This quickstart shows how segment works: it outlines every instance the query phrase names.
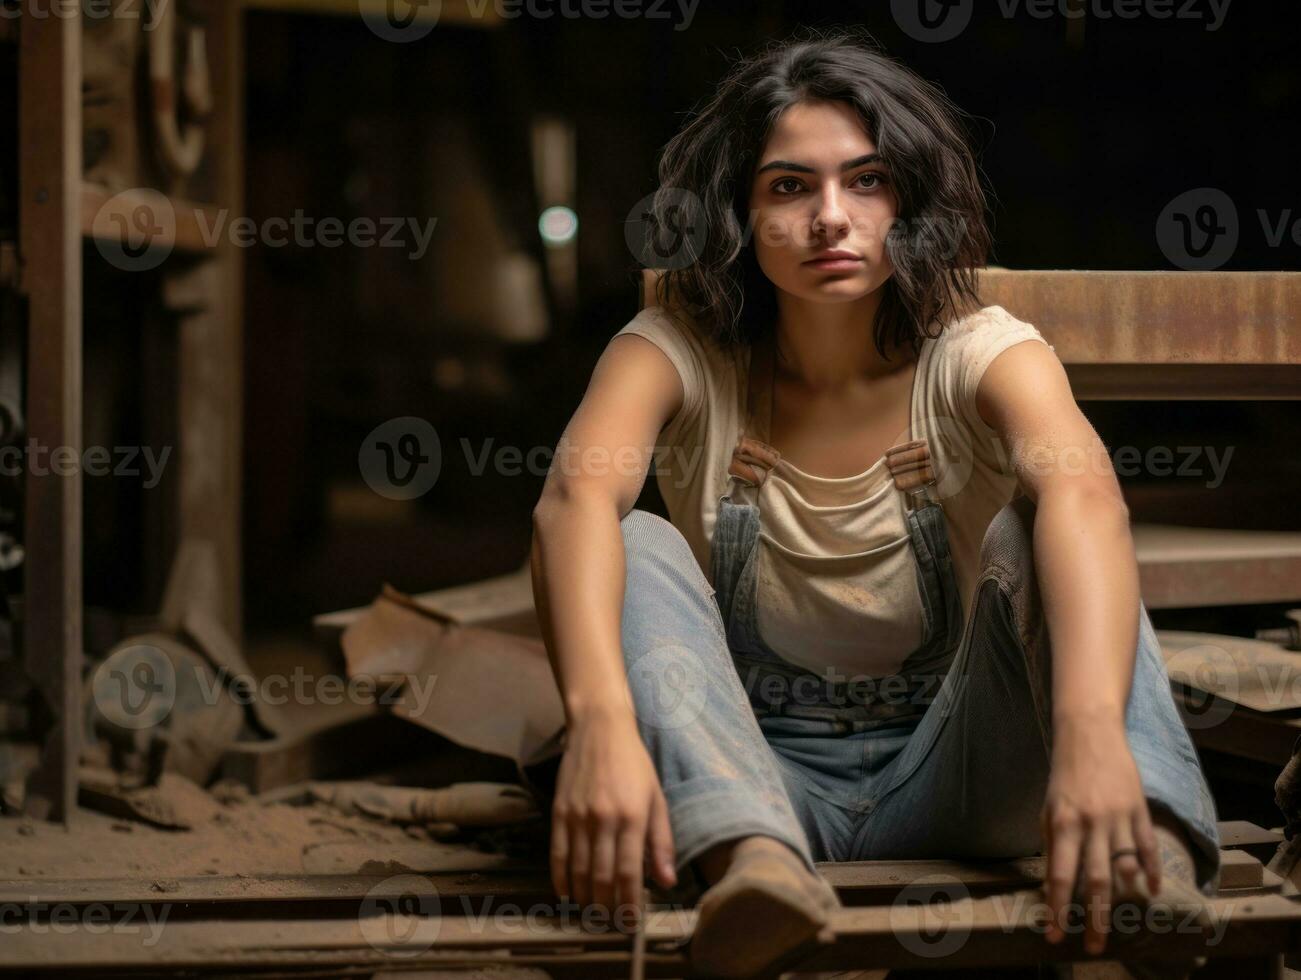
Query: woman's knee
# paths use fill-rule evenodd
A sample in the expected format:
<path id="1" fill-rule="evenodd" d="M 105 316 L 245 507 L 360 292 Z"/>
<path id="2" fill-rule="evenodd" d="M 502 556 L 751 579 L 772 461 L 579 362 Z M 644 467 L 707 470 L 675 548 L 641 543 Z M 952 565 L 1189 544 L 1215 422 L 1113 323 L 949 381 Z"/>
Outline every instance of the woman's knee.
<path id="1" fill-rule="evenodd" d="M 702 630 L 721 632 L 718 609 L 713 598 L 714 592 L 685 537 L 671 522 L 646 510 L 632 509 L 621 521 L 625 551 L 626 582 L 624 608 L 624 624 L 627 642 L 643 631 L 658 636 L 675 633 L 685 636 L 698 634 Z"/>
<path id="2" fill-rule="evenodd" d="M 666 571 L 686 572 L 699 571 L 692 549 L 680 531 L 669 521 L 649 511 L 634 507 L 620 521 L 625 553 L 628 578 L 647 576 L 661 578 Z"/>
<path id="3" fill-rule="evenodd" d="M 980 555 L 981 573 L 992 570 L 1001 574 L 1010 580 L 1017 578 L 1028 564 L 1033 569 L 1033 527 L 1036 508 L 1034 503 L 1029 497 L 1019 496 L 1008 503 L 996 513 L 990 522 L 983 537 Z"/>
<path id="4" fill-rule="evenodd" d="M 995 514 L 984 535 L 980 552 L 978 582 L 990 577 L 997 580 L 1002 597 L 1006 601 L 1019 637 L 1024 648 L 1038 647 L 1046 643 L 1046 629 L 1042 604 L 1035 568 L 1033 548 L 1033 532 L 1036 506 L 1033 500 L 1023 495 L 1012 500 Z"/>

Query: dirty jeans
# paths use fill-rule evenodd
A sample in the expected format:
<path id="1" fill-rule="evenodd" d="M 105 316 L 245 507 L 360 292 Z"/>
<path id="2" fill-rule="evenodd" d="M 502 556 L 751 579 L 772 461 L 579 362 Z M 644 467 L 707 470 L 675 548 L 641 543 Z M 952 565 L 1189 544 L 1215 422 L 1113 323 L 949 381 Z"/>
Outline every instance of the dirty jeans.
<path id="1" fill-rule="evenodd" d="M 621 522 L 627 560 L 621 642 L 639 730 L 651 756 L 668 802 L 677 870 L 689 873 L 691 862 L 718 842 L 760 834 L 785 842 L 813 868 L 813 862 L 921 858 L 1008 858 L 1044 853 L 1039 817 L 1049 778 L 1051 742 L 1051 663 L 1032 562 L 1033 504 L 1023 496 L 997 513 L 983 539 L 977 583 L 960 646 L 922 714 L 898 725 L 859 731 L 833 720 L 756 713 L 742 681 L 742 666 L 733 659 L 714 592 L 680 532 L 665 518 L 634 508 Z M 1215 807 L 1192 743 L 1175 705 L 1156 636 L 1145 607 L 1140 606 L 1135 668 L 1125 716 L 1126 736 L 1149 804 L 1171 812 L 1192 838 L 1198 887 L 1210 895 L 1219 883 L 1219 845 Z"/>

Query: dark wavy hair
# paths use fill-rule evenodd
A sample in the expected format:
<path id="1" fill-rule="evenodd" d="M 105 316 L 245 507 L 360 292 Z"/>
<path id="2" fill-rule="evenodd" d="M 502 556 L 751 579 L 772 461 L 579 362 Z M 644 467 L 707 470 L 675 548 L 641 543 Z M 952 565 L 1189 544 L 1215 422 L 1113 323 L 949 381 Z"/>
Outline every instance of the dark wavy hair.
<path id="1" fill-rule="evenodd" d="M 707 102 L 663 148 L 658 167 L 659 185 L 642 220 L 647 240 L 666 229 L 682 229 L 668 263 L 662 248 L 642 252 L 665 270 L 655 284 L 657 304 L 691 317 L 724 349 L 752 342 L 776 325 L 775 288 L 757 265 L 749 215 L 750 187 L 761 150 L 781 113 L 800 101 L 842 101 L 855 107 L 888 167 L 898 203 L 898 217 L 884 243 L 893 264 L 873 326 L 878 351 L 909 345 L 917 353 L 924 337 L 935 337 L 949 319 L 979 305 L 976 276 L 991 247 L 985 195 L 964 124 L 967 117 L 934 85 L 879 51 L 867 33 L 843 28 L 827 34 L 815 31 L 775 43 L 736 63 Z"/>

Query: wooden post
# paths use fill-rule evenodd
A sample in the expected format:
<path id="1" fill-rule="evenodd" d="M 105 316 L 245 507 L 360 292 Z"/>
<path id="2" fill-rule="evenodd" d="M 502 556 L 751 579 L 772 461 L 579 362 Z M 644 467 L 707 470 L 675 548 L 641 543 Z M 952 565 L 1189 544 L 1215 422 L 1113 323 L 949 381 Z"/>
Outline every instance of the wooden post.
<path id="1" fill-rule="evenodd" d="M 55 717 L 39 766 L 28 781 L 25 808 L 31 815 L 67 822 L 75 811 L 77 766 L 81 740 L 82 580 L 81 390 L 82 386 L 82 243 L 79 220 L 81 177 L 80 11 L 74 3 L 42 15 L 24 14 L 19 29 L 20 243 L 23 287 L 29 301 L 27 429 L 29 444 L 40 450 L 27 456 L 25 520 L 26 542 L 24 648 L 27 669 Z"/>

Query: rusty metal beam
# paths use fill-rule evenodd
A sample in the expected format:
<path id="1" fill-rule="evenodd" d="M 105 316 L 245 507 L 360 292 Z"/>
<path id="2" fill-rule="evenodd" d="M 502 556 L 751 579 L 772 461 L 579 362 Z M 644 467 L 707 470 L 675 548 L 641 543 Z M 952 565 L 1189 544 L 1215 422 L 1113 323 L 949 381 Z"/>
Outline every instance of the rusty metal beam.
<path id="1" fill-rule="evenodd" d="M 1065 364 L 1164 365 L 1289 365 L 1301 369 L 1301 272 L 1207 272 L 1024 270 L 989 268 L 980 273 L 981 297 L 987 305 L 1000 305 L 1019 318 L 1035 324 L 1054 346 Z"/>
<path id="2" fill-rule="evenodd" d="M 1284 399 L 1301 398 L 1301 272 L 1211 272 L 1016 270 L 992 267 L 980 271 L 980 293 L 984 305 L 998 305 L 1039 329 L 1065 365 L 1078 399 L 1139 399 L 1210 398 Z M 638 297 L 641 309 L 654 302 L 654 284 L 661 271 L 643 270 Z"/>

